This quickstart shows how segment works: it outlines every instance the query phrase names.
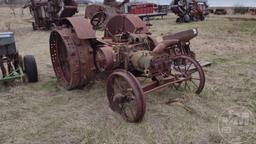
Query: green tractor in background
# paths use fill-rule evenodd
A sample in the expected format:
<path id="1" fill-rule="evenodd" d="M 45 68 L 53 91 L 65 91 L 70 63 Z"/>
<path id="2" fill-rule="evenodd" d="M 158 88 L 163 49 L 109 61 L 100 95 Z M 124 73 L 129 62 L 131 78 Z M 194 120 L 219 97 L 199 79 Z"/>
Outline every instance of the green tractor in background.
<path id="1" fill-rule="evenodd" d="M 24 83 L 27 79 L 28 82 L 37 82 L 38 80 L 38 74 L 36 61 L 33 55 L 26 55 L 23 57 L 19 54 L 16 48 L 14 35 L 13 32 L 0 32 L 0 82 L 8 82 L 13 81 L 17 79 L 22 80 Z"/>

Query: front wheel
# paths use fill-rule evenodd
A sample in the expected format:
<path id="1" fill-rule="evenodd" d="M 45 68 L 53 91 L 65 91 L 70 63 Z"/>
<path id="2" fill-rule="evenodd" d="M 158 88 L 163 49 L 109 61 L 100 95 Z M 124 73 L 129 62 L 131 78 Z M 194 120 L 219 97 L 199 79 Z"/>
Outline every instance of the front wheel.
<path id="1" fill-rule="evenodd" d="M 205 85 L 205 75 L 203 70 L 200 64 L 194 59 L 188 56 L 176 56 L 173 60 L 173 68 L 172 72 L 175 77 L 177 80 L 181 80 L 182 81 L 174 85 L 177 89 L 183 89 L 187 91 L 197 93 L 195 94 L 200 94 L 202 91 Z"/>
<path id="2" fill-rule="evenodd" d="M 24 71 L 27 76 L 28 80 L 28 82 L 37 82 L 38 80 L 38 74 L 36 61 L 34 57 L 35 56 L 30 55 L 26 55 L 23 60 L 24 62 L 24 67 L 25 71 Z"/>
<path id="3" fill-rule="evenodd" d="M 110 104 L 110 108 L 114 111 L 120 113 L 124 118 L 126 120 L 129 122 L 138 122 L 142 120 L 144 116 L 145 112 L 145 105 L 143 91 L 138 81 L 130 72 L 123 70 L 115 70 L 109 77 L 107 83 L 107 96 Z"/>

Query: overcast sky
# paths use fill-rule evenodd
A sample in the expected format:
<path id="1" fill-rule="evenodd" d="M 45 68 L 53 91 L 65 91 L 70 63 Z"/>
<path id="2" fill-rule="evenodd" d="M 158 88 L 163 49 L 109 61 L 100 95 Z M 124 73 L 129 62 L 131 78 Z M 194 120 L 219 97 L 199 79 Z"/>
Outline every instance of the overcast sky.
<path id="1" fill-rule="evenodd" d="M 213 6 L 230 6 L 239 5 L 252 7 L 256 7 L 256 0 L 209 0 L 209 4 Z"/>
<path id="2" fill-rule="evenodd" d="M 256 0 L 208 0 L 210 6 L 232 6 L 237 5 L 241 6 L 239 5 L 250 7 L 256 7 Z M 171 4 L 169 3 L 173 0 L 135 0 L 138 1 L 153 2 L 157 4 Z M 102 0 L 96 0 L 99 1 L 104 1 Z M 120 0 L 118 1 L 123 1 L 121 0 Z M 134 0 L 130 0 L 132 1 Z"/>

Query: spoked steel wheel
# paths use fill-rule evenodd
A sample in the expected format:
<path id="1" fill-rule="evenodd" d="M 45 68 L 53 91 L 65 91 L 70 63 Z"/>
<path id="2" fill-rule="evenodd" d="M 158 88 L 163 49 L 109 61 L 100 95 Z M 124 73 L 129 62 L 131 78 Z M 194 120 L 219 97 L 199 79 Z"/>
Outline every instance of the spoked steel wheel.
<path id="1" fill-rule="evenodd" d="M 138 122 L 142 120 L 145 112 L 145 105 L 143 91 L 138 81 L 131 73 L 124 70 L 117 70 L 110 75 L 107 82 L 107 96 L 112 110 L 119 113 L 129 122 Z"/>
<path id="2" fill-rule="evenodd" d="M 204 87 L 205 83 L 205 77 L 204 72 L 200 64 L 194 59 L 188 56 L 178 56 L 174 58 L 173 71 L 175 78 L 182 81 L 174 85 L 177 89 L 183 89 L 187 91 L 193 92 L 197 94 L 200 94 L 202 91 Z"/>

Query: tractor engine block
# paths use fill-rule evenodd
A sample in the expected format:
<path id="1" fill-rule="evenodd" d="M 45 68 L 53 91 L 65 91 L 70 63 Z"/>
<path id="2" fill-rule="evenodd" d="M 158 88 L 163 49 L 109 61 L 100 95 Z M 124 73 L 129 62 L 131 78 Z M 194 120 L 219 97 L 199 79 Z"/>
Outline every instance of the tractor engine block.
<path id="1" fill-rule="evenodd" d="M 98 48 L 97 52 L 96 53 L 96 61 L 97 67 L 100 71 L 104 71 L 117 68 L 126 68 L 137 71 L 141 72 L 145 72 L 145 75 L 149 77 L 150 73 L 151 72 L 152 74 L 156 72 L 152 72 L 150 71 L 156 71 L 152 66 L 156 66 L 156 68 L 160 68 L 154 64 L 151 63 L 159 63 L 160 60 L 162 56 L 159 57 L 159 58 L 154 55 L 152 51 L 155 46 L 153 38 L 145 34 L 141 34 L 123 33 L 124 34 L 116 35 L 114 39 L 117 43 L 111 47 L 109 46 L 105 46 Z M 165 61 L 166 59 L 167 58 L 162 59 Z"/>

